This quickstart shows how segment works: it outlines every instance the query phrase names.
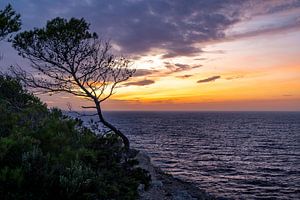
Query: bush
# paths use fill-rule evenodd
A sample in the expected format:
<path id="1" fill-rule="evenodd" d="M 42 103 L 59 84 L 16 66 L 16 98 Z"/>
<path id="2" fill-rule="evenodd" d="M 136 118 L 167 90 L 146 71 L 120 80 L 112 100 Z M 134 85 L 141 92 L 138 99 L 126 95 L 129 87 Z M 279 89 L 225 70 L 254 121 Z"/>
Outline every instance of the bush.
<path id="1" fill-rule="evenodd" d="M 117 136 L 111 135 L 104 137 L 97 135 L 88 129 L 82 126 L 82 122 L 64 116 L 60 110 L 56 109 L 48 110 L 46 106 L 36 97 L 24 90 L 18 81 L 10 77 L 0 76 L 0 195 L 0 199 L 75 199 L 135 199 L 138 195 L 137 188 L 140 183 L 147 185 L 150 181 L 150 177 L 146 171 L 135 167 L 136 161 L 132 160 L 125 162 L 122 158 L 124 151 Z"/>

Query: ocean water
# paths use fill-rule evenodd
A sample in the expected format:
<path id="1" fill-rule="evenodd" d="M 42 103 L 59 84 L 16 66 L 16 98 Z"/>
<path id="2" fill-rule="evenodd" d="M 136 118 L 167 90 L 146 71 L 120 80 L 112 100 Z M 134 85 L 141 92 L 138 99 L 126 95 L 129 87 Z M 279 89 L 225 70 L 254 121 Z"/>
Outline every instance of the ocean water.
<path id="1" fill-rule="evenodd" d="M 133 147 L 148 152 L 152 158 L 153 163 L 174 176 L 193 183 L 200 188 L 216 196 L 234 199 L 300 199 L 300 112 L 109 112 L 104 115 L 129 137 Z"/>

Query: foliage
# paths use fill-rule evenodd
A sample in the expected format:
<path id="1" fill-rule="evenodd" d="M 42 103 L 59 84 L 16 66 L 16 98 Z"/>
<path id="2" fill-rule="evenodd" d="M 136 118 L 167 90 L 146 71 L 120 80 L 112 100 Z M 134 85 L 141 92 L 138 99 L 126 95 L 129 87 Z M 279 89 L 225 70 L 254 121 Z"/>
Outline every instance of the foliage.
<path id="1" fill-rule="evenodd" d="M 3 9 L 5 10 L 0 10 L 0 40 L 2 40 L 8 35 L 19 30 L 21 26 L 20 15 L 15 12 L 10 4 Z"/>
<path id="2" fill-rule="evenodd" d="M 23 89 L 18 81 L 9 77 L 0 76 L 0 180 L 0 198 L 5 200 L 14 199 L 121 199 L 135 199 L 137 196 L 137 188 L 140 183 L 147 185 L 150 179 L 149 175 L 143 170 L 134 166 L 134 159 L 127 163 L 122 159 L 123 149 L 120 145 L 120 139 L 115 135 L 110 135 L 103 137 L 95 134 L 88 129 L 82 126 L 79 120 L 71 119 L 63 115 L 61 111 L 57 109 L 48 110 L 45 105 L 38 99 Z"/>

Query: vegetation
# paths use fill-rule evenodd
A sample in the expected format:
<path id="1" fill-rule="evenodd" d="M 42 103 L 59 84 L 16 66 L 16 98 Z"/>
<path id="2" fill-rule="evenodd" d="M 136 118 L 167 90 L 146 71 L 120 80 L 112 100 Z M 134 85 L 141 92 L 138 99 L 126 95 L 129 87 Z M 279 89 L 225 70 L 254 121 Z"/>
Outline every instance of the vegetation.
<path id="1" fill-rule="evenodd" d="M 118 59 L 109 53 L 109 43 L 100 43 L 96 34 L 89 32 L 89 25 L 83 20 L 72 19 L 68 21 L 57 18 L 48 22 L 46 28 L 21 33 L 14 38 L 14 46 L 24 58 L 28 58 L 41 75 L 48 76 L 47 80 L 39 78 L 35 79 L 24 71 L 14 71 L 18 78 L 0 75 L 0 199 L 7 200 L 29 199 L 33 200 L 52 199 L 134 199 L 138 196 L 137 189 L 139 184 L 144 184 L 147 188 L 151 176 L 144 170 L 135 166 L 138 162 L 132 158 L 124 157 L 129 147 L 129 141 L 119 130 L 104 120 L 101 111 L 100 103 L 111 96 L 117 84 L 129 78 L 134 72 L 128 69 L 128 62 L 125 58 Z M 89 98 L 94 101 L 100 121 L 117 134 L 97 135 L 89 129 L 83 126 L 81 120 L 68 118 L 58 109 L 48 110 L 45 104 L 22 87 L 20 80 L 28 85 L 50 92 L 65 92 Z M 21 25 L 20 17 L 9 4 L 4 10 L 0 10 L 0 40 L 7 38 L 10 34 L 19 30 Z M 122 147 L 122 139 L 126 148 Z M 108 88 L 109 93 L 105 93 Z"/>
<path id="2" fill-rule="evenodd" d="M 137 188 L 140 183 L 148 185 L 150 178 L 146 171 L 136 167 L 137 161 L 132 159 L 125 161 L 121 158 L 124 150 L 121 145 L 120 138 L 115 135 L 108 135 L 104 137 L 95 134 L 87 128 L 83 127 L 80 120 L 71 119 L 63 115 L 61 111 L 57 109 L 48 110 L 46 106 L 36 97 L 24 90 L 21 85 L 16 79 L 6 76 L 0 76 L 0 189 L 0 199 L 8 200 L 11 199 L 81 199 L 135 199 L 137 196 Z"/>
<path id="3" fill-rule="evenodd" d="M 0 40 L 2 40 L 10 34 L 19 30 L 20 30 L 21 26 L 20 15 L 15 12 L 10 4 L 9 4 L 2 10 L 0 10 Z"/>
<path id="4" fill-rule="evenodd" d="M 13 73 L 28 86 L 34 90 L 52 93 L 58 93 L 62 92 L 85 98 L 91 101 L 93 106 L 84 107 L 82 108 L 94 109 L 98 118 L 101 123 L 123 139 L 125 150 L 129 150 L 130 144 L 128 139 L 124 134 L 105 119 L 102 113 L 101 103 L 114 94 L 114 89 L 121 83 L 129 79 L 135 71 L 129 67 L 129 61 L 123 57 L 117 57 L 110 53 L 110 44 L 99 39 L 96 33 L 90 32 L 88 23 L 83 19 L 72 18 L 68 20 L 61 18 L 56 18 L 47 22 L 45 28 L 39 28 L 29 31 L 25 31 L 17 34 L 13 41 L 13 46 L 19 53 L 23 57 L 29 59 L 32 67 L 40 76 L 36 76 L 27 72 L 20 68 L 13 68 Z"/>

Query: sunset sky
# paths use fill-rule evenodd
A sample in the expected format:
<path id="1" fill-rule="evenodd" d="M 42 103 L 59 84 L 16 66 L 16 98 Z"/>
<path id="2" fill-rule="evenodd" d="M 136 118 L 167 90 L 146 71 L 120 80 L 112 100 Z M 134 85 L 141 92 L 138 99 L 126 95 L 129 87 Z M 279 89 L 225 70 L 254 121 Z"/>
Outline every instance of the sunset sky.
<path id="1" fill-rule="evenodd" d="M 277 110 L 300 111 L 300 0 L 125 0 L 121 1 L 101 0 L 27 0 L 4 1 L 0 0 L 0 6 L 2 10 L 9 2 L 21 16 L 23 25 L 22 30 L 45 26 L 46 21 L 58 16 L 68 18 L 73 17 L 84 18 L 91 23 L 91 29 L 103 37 L 111 40 L 116 54 L 124 55 L 133 61 L 132 67 L 137 69 L 135 76 L 117 90 L 117 92 L 103 107 L 108 110 L 226 110 Z M 86 105 L 85 100 L 64 94 L 53 96 L 40 96 L 50 106 L 66 107 L 68 101 L 77 109 L 81 105 Z M 1 67 L 17 64 L 27 69 L 29 65 L 27 61 L 21 59 L 8 43 L 0 43 L 3 56 Z"/>

